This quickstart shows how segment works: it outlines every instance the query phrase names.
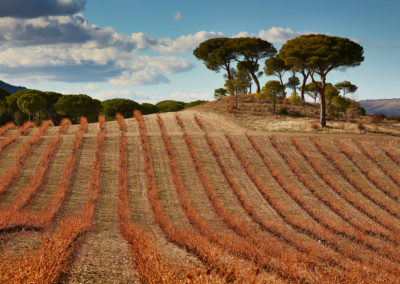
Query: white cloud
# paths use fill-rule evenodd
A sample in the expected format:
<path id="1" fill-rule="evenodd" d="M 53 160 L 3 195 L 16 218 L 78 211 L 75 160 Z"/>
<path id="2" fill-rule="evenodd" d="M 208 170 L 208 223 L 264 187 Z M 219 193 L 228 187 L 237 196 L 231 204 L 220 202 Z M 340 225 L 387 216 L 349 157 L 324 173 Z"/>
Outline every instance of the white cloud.
<path id="1" fill-rule="evenodd" d="M 275 27 L 270 28 L 272 29 L 267 30 L 263 30 L 259 31 L 258 36 L 259 37 L 272 43 L 284 43 L 288 40 L 304 34 L 308 34 L 311 32 L 296 32 L 292 30 L 289 28 Z"/>
<path id="2" fill-rule="evenodd" d="M 241 37 L 258 37 L 272 43 L 284 43 L 288 40 L 304 34 L 308 34 L 311 32 L 300 32 L 294 31 L 289 28 L 275 27 L 273 27 L 268 30 L 261 30 L 256 34 L 251 33 L 244 31 L 237 34 L 233 36 L 234 38 Z"/>
<path id="3" fill-rule="evenodd" d="M 232 36 L 232 38 L 247 37 L 256 37 L 257 35 L 249 33 L 250 32 L 240 32 L 237 34 Z"/>
<path id="4" fill-rule="evenodd" d="M 212 32 L 204 31 L 200 31 L 194 34 L 185 35 L 181 36 L 174 40 L 172 40 L 169 38 L 163 38 L 158 40 L 157 44 L 153 45 L 152 48 L 154 50 L 161 53 L 174 54 L 178 54 L 178 53 L 182 54 L 193 50 L 202 42 L 211 38 L 222 37 L 225 35 L 221 32 L 217 32 L 211 31 Z"/>
<path id="5" fill-rule="evenodd" d="M 153 85 L 161 83 L 167 83 L 170 81 L 165 76 L 157 72 L 152 70 L 148 71 L 147 70 L 143 70 L 141 71 L 132 72 L 128 71 L 125 71 L 119 76 L 110 79 L 109 82 L 114 85 L 124 86 L 145 85 Z"/>
<path id="6" fill-rule="evenodd" d="M 175 13 L 173 17 L 174 19 L 174 20 L 178 21 L 182 20 L 182 16 L 180 11 L 179 11 Z"/>
<path id="7" fill-rule="evenodd" d="M 30 19 L 14 18 L 0 18 L 0 69 L 5 79 L 12 78 L 24 78 L 23 82 L 53 81 L 76 82 L 109 82 L 115 85 L 125 86 L 158 84 L 170 82 L 167 75 L 188 71 L 194 67 L 193 63 L 181 58 L 166 55 L 191 53 L 201 42 L 212 38 L 225 36 L 222 32 L 208 31 L 200 31 L 193 34 L 183 35 L 175 39 L 164 37 L 160 38 L 145 34 L 141 32 L 129 35 L 118 33 L 111 27 L 101 28 L 88 22 L 81 13 L 73 15 L 51 16 L 38 17 Z M 258 36 L 272 42 L 282 42 L 292 37 L 302 34 L 302 32 L 295 32 L 288 28 L 273 27 L 269 30 L 259 32 Z M 162 54 L 158 56 L 140 55 L 141 50 L 150 50 Z M 234 36 L 255 36 L 247 32 L 242 32 Z M 68 5 L 75 1 L 65 0 L 60 5 Z"/>

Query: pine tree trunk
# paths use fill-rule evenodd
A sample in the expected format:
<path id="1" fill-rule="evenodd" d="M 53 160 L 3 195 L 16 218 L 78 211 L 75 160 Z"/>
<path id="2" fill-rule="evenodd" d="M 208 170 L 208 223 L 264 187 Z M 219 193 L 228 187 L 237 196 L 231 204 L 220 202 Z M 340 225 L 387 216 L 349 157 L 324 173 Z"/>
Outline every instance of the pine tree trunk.
<path id="1" fill-rule="evenodd" d="M 256 85 L 256 93 L 260 93 L 260 85 L 257 77 L 253 71 L 252 72 L 252 69 L 250 73 Z"/>
<path id="2" fill-rule="evenodd" d="M 229 68 L 228 67 L 227 72 L 228 80 L 231 80 L 232 78 L 231 73 Z"/>
<path id="3" fill-rule="evenodd" d="M 321 127 L 326 127 L 326 107 L 325 90 L 325 77 L 321 77 L 322 84 L 321 88 L 320 97 L 320 119 Z"/>
<path id="4" fill-rule="evenodd" d="M 304 97 L 306 83 L 307 79 L 307 78 L 306 76 L 305 78 L 303 74 L 303 79 L 301 90 L 301 97 L 304 102 L 305 100 L 305 95 Z"/>
<path id="5" fill-rule="evenodd" d="M 276 111 L 276 96 L 274 96 L 273 103 L 273 113 L 277 112 Z"/>

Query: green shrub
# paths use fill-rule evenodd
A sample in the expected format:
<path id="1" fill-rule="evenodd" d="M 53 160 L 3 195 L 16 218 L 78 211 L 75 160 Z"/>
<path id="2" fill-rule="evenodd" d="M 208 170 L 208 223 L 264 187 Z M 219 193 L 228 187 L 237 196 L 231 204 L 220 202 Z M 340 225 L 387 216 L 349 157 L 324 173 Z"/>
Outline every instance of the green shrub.
<path id="1" fill-rule="evenodd" d="M 158 110 L 157 106 L 154 105 L 150 103 L 143 103 L 140 105 L 140 109 L 143 115 L 144 113 L 144 115 L 149 114 L 158 113 L 159 110 Z"/>
<path id="2" fill-rule="evenodd" d="M 133 111 L 136 110 L 140 109 L 140 104 L 132 100 L 116 98 L 117 99 L 111 99 L 103 101 L 102 104 L 103 111 L 106 116 L 107 120 L 113 120 L 115 119 L 116 113 L 118 113 L 122 114 L 125 118 L 129 118 L 133 117 Z"/>
<path id="3" fill-rule="evenodd" d="M 156 104 L 156 108 L 157 107 L 159 112 L 173 112 L 181 110 L 185 108 L 185 103 L 180 101 L 169 100 L 166 100 L 159 102 Z"/>
<path id="4" fill-rule="evenodd" d="M 296 94 L 298 93 L 294 92 L 293 92 L 291 96 L 288 98 L 288 102 L 292 105 L 300 106 L 303 105 L 303 101 L 301 97 Z"/>
<path id="5" fill-rule="evenodd" d="M 203 104 L 208 102 L 209 101 L 201 100 L 195 100 L 197 101 L 190 102 L 185 104 L 184 108 L 194 107 L 195 106 Z"/>
<path id="6" fill-rule="evenodd" d="M 219 89 L 215 89 L 214 94 L 214 98 L 218 99 L 223 97 L 227 96 L 227 90 L 224 88 L 217 88 Z"/>

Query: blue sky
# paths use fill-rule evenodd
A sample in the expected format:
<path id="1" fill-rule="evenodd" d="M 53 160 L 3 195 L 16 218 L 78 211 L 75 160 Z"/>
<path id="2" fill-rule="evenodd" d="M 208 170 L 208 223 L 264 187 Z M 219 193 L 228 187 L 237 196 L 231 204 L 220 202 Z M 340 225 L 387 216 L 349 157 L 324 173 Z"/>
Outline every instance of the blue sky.
<path id="1" fill-rule="evenodd" d="M 214 89 L 224 86 L 223 73 L 215 73 L 207 69 L 192 54 L 193 49 L 201 42 L 212 37 L 245 35 L 258 36 L 271 42 L 278 50 L 286 40 L 304 33 L 321 33 L 350 38 L 360 43 L 364 48 L 365 61 L 359 67 L 329 74 L 328 81 L 334 83 L 348 79 L 358 86 L 357 99 L 398 98 L 400 94 L 397 84 L 400 56 L 400 1 L 390 0 L 344 1 L 284 0 L 278 1 L 258 0 L 236 1 L 214 0 L 191 1 L 87 0 L 2 0 L 0 4 L 0 79 L 7 82 L 32 88 L 69 93 L 85 93 L 101 100 L 116 97 L 130 98 L 140 102 L 155 102 L 165 99 L 172 99 L 188 101 L 199 99 L 212 99 Z M 262 85 L 271 78 L 263 77 L 259 79 Z"/>

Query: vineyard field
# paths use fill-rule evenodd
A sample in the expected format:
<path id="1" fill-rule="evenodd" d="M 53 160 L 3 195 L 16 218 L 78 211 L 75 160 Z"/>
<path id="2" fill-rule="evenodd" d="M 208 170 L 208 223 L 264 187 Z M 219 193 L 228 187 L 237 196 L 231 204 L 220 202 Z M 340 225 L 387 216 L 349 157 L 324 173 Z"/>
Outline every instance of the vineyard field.
<path id="1" fill-rule="evenodd" d="M 202 111 L 185 110 L 180 112 L 146 115 L 136 111 L 133 118 L 125 118 L 118 114 L 115 121 L 107 121 L 101 116 L 98 123 L 88 123 L 84 117 L 76 126 L 65 118 L 58 127 L 46 121 L 39 127 L 30 122 L 20 127 L 10 124 L 0 128 L 0 283 L 400 283 L 400 138 L 385 135 L 329 134 L 282 132 L 264 132 L 246 129 L 219 115 Z"/>

